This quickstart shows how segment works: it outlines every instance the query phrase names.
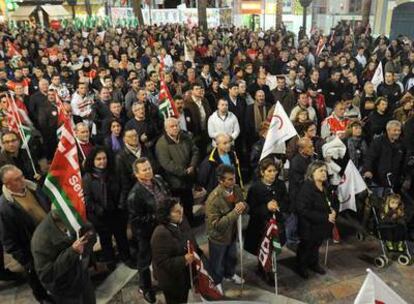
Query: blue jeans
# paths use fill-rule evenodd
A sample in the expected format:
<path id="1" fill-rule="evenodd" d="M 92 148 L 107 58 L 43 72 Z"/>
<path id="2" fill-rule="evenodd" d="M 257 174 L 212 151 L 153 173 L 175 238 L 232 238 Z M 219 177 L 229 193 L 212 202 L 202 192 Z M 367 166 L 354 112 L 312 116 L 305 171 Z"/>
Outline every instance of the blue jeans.
<path id="1" fill-rule="evenodd" d="M 229 245 L 225 245 L 219 244 L 209 241 L 209 256 L 210 264 L 212 271 L 212 276 L 215 284 L 220 284 L 224 277 L 229 278 L 234 277 L 237 260 L 237 255 L 236 242 L 234 242 Z"/>
<path id="2" fill-rule="evenodd" d="M 299 240 L 297 234 L 297 227 L 298 223 L 296 214 L 292 213 L 283 213 L 283 215 L 285 222 L 285 227 L 286 241 L 287 245 L 294 245 L 298 244 Z"/>

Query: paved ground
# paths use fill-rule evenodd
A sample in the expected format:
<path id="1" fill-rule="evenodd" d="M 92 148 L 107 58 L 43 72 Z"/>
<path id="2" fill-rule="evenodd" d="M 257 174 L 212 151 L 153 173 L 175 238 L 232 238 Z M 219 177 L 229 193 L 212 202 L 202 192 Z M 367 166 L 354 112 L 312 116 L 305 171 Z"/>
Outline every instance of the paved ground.
<path id="1" fill-rule="evenodd" d="M 372 239 L 361 242 L 351 237 L 339 244 L 330 245 L 327 266 L 327 275 L 323 276 L 313 274 L 310 279 L 306 281 L 300 278 L 293 270 L 295 254 L 289 250 L 284 249 L 278 260 L 278 272 L 279 294 L 286 297 L 276 298 L 274 294 L 274 288 L 263 283 L 259 277 L 255 274 L 256 260 L 254 256 L 245 253 L 245 270 L 247 282 L 242 296 L 238 287 L 231 284 L 224 285 L 226 296 L 231 300 L 239 302 L 243 300 L 248 301 L 256 301 L 262 303 L 282 303 L 291 304 L 303 302 L 308 303 L 352 303 L 365 277 L 367 268 L 372 268 L 380 277 L 409 303 L 414 303 L 414 290 L 411 286 L 414 279 L 414 273 L 413 266 L 402 266 L 395 262 L 383 269 L 377 270 L 373 264 L 373 259 L 380 254 L 380 246 L 378 241 Z M 139 303 L 145 303 L 137 289 L 137 273 L 124 267 L 119 267 L 116 271 L 98 290 L 97 295 L 100 303 L 122 304 Z M 0 303 L 21 304 L 33 303 L 30 290 L 27 284 L 17 285 L 6 285 L 0 282 Z M 195 231 L 203 250 L 207 250 L 203 226 Z M 6 261 L 12 269 L 20 269 L 17 264 L 7 257 Z M 200 301 L 199 297 L 191 295 L 190 302 L 196 302 Z M 162 295 L 158 292 L 158 303 L 164 303 Z M 325 248 L 321 248 L 321 260 L 323 260 Z"/>

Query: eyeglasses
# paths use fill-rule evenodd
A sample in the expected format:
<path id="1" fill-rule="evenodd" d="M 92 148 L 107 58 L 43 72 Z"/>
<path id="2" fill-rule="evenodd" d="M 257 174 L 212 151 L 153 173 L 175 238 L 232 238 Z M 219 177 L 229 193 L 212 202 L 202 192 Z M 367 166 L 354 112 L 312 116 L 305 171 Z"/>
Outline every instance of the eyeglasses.
<path id="1" fill-rule="evenodd" d="M 3 141 L 3 144 L 9 144 L 14 143 L 20 141 L 17 139 L 12 139 L 14 140 L 9 140 Z"/>

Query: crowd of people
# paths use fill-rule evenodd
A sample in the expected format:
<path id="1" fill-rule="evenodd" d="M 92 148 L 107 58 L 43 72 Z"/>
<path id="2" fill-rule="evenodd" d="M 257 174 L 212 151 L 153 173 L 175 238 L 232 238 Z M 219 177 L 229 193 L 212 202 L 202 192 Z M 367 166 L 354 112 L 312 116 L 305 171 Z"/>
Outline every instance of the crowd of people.
<path id="1" fill-rule="evenodd" d="M 139 289 L 148 303 L 155 303 L 155 291 L 152 281 L 152 271 L 168 303 L 186 303 L 190 287 L 189 266 L 196 258 L 187 249 L 187 241 L 192 240 L 198 255 L 209 255 L 211 277 L 221 292 L 225 280 L 241 285 L 245 280 L 237 274 L 237 220 L 242 215 L 249 214 L 249 222 L 245 231 L 244 250 L 257 256 L 267 221 L 276 215 L 281 244 L 297 251 L 297 273 L 306 280 L 310 270 L 322 275 L 326 272 L 319 264 L 318 252 L 323 240 L 330 238 L 339 212 L 339 204 L 335 192 L 348 161 L 352 160 L 363 177 L 375 184 L 377 188 L 392 187 L 395 193 L 405 192 L 414 197 L 413 169 L 414 163 L 414 43 L 402 36 L 392 40 L 383 35 L 373 38 L 369 29 L 341 22 L 328 34 L 314 29 L 308 36 L 302 31 L 297 35 L 284 29 L 255 31 L 237 27 L 202 30 L 175 24 L 144 26 L 136 28 L 96 28 L 85 32 L 68 27 L 57 30 L 0 27 L 0 125 L 1 129 L 0 178 L 2 185 L 0 204 L 0 280 L 16 280 L 20 276 L 4 267 L 3 249 L 23 266 L 36 300 L 42 303 L 95 303 L 94 288 L 88 273 L 89 266 L 98 260 L 111 272 L 120 261 L 139 271 Z M 59 114 L 58 99 L 70 118 L 76 138 L 82 175 L 87 218 L 90 223 L 79 236 L 73 235 L 43 192 L 42 186 L 58 144 Z M 261 155 L 276 102 L 280 102 L 299 134 L 291 139 L 276 152 L 261 160 Z M 194 194 L 205 192 L 205 220 L 209 251 L 204 253 L 198 246 L 191 228 L 203 224 L 204 218 L 193 214 Z M 11 96 L 21 112 L 22 123 L 33 131 L 28 145 L 11 128 L 8 110 Z M 160 100 L 161 80 L 165 83 L 173 100 L 175 115 L 161 115 Z M 403 220 L 402 212 L 388 204 L 382 218 Z M 372 81 L 379 64 L 383 66 L 383 83 Z M 258 269 L 264 280 L 272 285 L 272 278 L 259 263 Z M 98 235 L 101 249 L 96 258 L 93 248 Z M 388 245 L 397 249 L 402 244 L 395 242 Z M 399 216 L 387 215 L 390 210 Z"/>

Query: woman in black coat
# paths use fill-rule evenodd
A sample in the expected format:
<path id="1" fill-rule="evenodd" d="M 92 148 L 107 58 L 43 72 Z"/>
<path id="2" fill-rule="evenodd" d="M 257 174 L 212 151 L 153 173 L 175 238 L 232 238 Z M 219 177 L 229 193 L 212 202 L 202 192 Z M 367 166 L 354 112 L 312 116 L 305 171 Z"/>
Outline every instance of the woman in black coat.
<path id="1" fill-rule="evenodd" d="M 305 181 L 300 191 L 297 196 L 296 205 L 296 210 L 298 217 L 298 227 L 300 242 L 297 251 L 297 260 L 298 272 L 303 278 L 307 279 L 309 275 L 307 270 L 308 268 L 320 274 L 326 274 L 325 270 L 319 265 L 319 249 L 323 241 L 331 236 L 336 217 L 337 204 L 331 198 L 328 194 L 325 185 L 327 178 L 327 168 L 325 163 L 321 161 L 315 161 L 309 165 L 305 177 Z"/>
<path id="2" fill-rule="evenodd" d="M 119 209 L 120 187 L 119 179 L 116 175 L 113 166 L 113 161 L 106 148 L 97 146 L 93 149 L 86 159 L 85 166 L 85 173 L 83 177 L 83 185 L 86 207 L 87 217 L 93 224 L 99 236 L 103 254 L 103 261 L 107 263 L 108 267 L 111 268 L 115 266 L 115 261 L 114 250 L 112 246 L 112 236 L 114 236 L 116 241 L 121 260 L 130 264 L 130 255 L 128 242 L 126 232 L 127 216 L 126 212 Z"/>
<path id="3" fill-rule="evenodd" d="M 250 212 L 250 220 L 246 231 L 244 249 L 257 256 L 259 247 L 264 235 L 266 226 L 268 221 L 275 213 L 279 231 L 280 242 L 283 246 L 286 240 L 281 213 L 287 207 L 288 199 L 286 187 L 283 181 L 279 180 L 277 177 L 280 171 L 280 165 L 276 164 L 272 158 L 266 158 L 261 161 L 259 169 L 261 179 L 253 183 L 248 192 L 247 201 Z M 264 274 L 260 264 L 259 265 L 259 271 Z M 265 280 L 269 280 L 266 276 Z"/>
<path id="4" fill-rule="evenodd" d="M 198 248 L 190 228 L 183 216 L 183 208 L 177 199 L 166 199 L 163 203 L 158 205 L 157 212 L 157 219 L 160 224 L 155 229 L 151 237 L 152 263 L 154 270 L 154 274 L 159 283 L 159 286 L 163 292 L 167 304 L 187 303 L 189 289 L 191 285 L 190 282 L 189 265 L 194 261 L 194 255 L 189 253 L 187 249 L 187 241 L 190 240 L 195 248 Z"/>

